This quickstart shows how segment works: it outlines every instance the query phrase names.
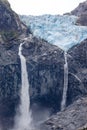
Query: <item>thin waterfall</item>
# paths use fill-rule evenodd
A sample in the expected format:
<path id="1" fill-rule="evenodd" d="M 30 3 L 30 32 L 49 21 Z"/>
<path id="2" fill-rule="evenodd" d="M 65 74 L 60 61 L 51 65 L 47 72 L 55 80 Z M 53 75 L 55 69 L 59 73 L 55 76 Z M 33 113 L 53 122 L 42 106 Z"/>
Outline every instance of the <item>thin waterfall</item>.
<path id="1" fill-rule="evenodd" d="M 65 109 L 66 105 L 67 96 L 68 82 L 68 67 L 67 56 L 67 52 L 64 52 L 65 63 L 64 66 L 64 84 L 63 93 L 61 105 L 61 111 L 63 111 Z"/>
<path id="2" fill-rule="evenodd" d="M 16 120 L 15 129 L 16 130 L 32 130 L 31 123 L 32 121 L 30 109 L 30 102 L 29 87 L 28 75 L 27 71 L 26 60 L 24 56 L 22 54 L 22 45 L 25 43 L 21 43 L 19 47 L 19 53 L 18 54 L 20 58 L 21 64 L 21 81 L 22 79 L 21 84 L 21 97 L 20 95 L 21 102 L 19 107 L 19 111 L 20 115 L 17 115 L 16 119 L 14 120 Z"/>

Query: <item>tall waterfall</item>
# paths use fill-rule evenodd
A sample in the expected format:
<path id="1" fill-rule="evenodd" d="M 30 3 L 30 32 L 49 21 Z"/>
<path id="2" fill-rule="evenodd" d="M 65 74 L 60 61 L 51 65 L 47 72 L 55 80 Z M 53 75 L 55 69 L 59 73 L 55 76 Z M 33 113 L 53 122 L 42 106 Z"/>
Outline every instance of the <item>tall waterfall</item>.
<path id="1" fill-rule="evenodd" d="M 22 80 L 21 87 L 21 95 L 20 99 L 21 97 L 21 102 L 19 108 L 20 115 L 18 117 L 17 115 L 16 121 L 16 125 L 15 123 L 16 127 L 15 130 L 31 130 L 31 121 L 32 121 L 30 109 L 30 102 L 29 87 L 28 76 L 27 71 L 26 60 L 24 56 L 22 54 L 22 45 L 25 43 L 21 43 L 19 47 L 19 53 L 18 54 L 20 58 L 21 64 L 21 76 Z"/>
<path id="2" fill-rule="evenodd" d="M 66 105 L 67 94 L 68 84 L 68 69 L 67 56 L 67 52 L 64 52 L 65 63 L 64 66 L 64 84 L 63 93 L 61 105 L 61 110 L 63 111 L 65 109 Z"/>

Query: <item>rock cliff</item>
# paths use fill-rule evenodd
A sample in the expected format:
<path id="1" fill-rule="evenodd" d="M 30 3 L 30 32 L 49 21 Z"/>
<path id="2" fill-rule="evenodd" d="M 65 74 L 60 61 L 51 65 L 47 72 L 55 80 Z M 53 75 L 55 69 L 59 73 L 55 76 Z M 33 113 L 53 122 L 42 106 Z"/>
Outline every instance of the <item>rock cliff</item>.
<path id="1" fill-rule="evenodd" d="M 27 62 L 27 66 L 29 79 L 30 85 L 31 105 L 31 106 L 34 104 L 38 104 L 39 106 L 43 106 L 47 108 L 51 109 L 51 112 L 60 110 L 60 106 L 61 102 L 63 87 L 63 78 L 64 72 L 63 68 L 64 64 L 64 55 L 62 50 L 55 46 L 50 45 L 50 44 L 43 40 L 39 39 L 36 38 L 32 36 L 31 39 L 29 36 L 27 41 L 21 40 L 12 41 L 12 43 L 8 47 L 6 44 L 2 43 L 0 45 L 0 87 L 0 109 L 1 115 L 0 113 L 1 124 L 3 124 L 5 130 L 7 129 L 5 128 L 9 125 L 9 121 L 12 125 L 12 120 L 15 114 L 18 103 L 19 105 L 21 82 L 21 75 L 20 60 L 18 54 L 18 49 L 19 45 L 21 42 L 25 42 L 24 46 L 23 47 L 23 53 L 26 58 Z M 7 119 L 11 118 L 10 119 L 10 120 Z"/>
<path id="2" fill-rule="evenodd" d="M 62 111 L 53 116 L 43 124 L 42 124 L 40 129 L 43 130 L 76 130 L 81 130 L 87 127 L 87 118 L 86 114 L 87 104 L 87 97 L 86 99 L 87 91 L 87 58 L 87 51 L 86 53 L 87 47 L 87 39 L 86 39 L 78 45 L 75 46 L 68 50 L 68 58 L 69 76 L 68 88 L 67 95 L 67 104 L 73 104 L 71 105 L 64 110 L 66 111 Z M 83 97 L 85 98 L 80 98 Z"/>
<path id="3" fill-rule="evenodd" d="M 4 1 L 0 0 L 0 8 L 1 12 L 0 19 L 2 19 L 0 25 L 0 36 L 1 34 L 0 41 L 0 92 L 0 126 L 2 130 L 6 130 L 13 126 L 14 122 L 14 115 L 15 117 L 17 107 L 20 101 L 21 78 L 21 73 L 20 60 L 18 54 L 18 49 L 19 45 L 21 42 L 25 42 L 24 46 L 23 47 L 23 53 L 26 58 L 29 78 L 30 84 L 31 106 L 33 106 L 34 103 L 40 105 L 38 106 L 43 106 L 51 109 L 51 113 L 55 111 L 60 110 L 60 105 L 62 96 L 63 84 L 63 76 L 64 72 L 63 68 L 64 64 L 64 51 L 57 47 L 49 44 L 47 41 L 36 38 L 31 34 L 29 33 L 29 29 L 20 21 L 18 15 L 12 11 L 9 4 L 6 0 Z M 27 37 L 27 40 L 24 40 L 25 37 Z"/>
<path id="4" fill-rule="evenodd" d="M 69 70 L 69 82 L 68 86 L 69 86 L 68 88 L 67 99 L 70 103 L 75 100 L 76 96 L 77 97 L 85 96 L 87 94 L 87 90 L 86 86 L 87 82 L 87 51 L 86 53 L 87 45 L 87 39 L 85 40 L 78 45 L 75 46 L 71 48 L 68 52 L 69 56 L 68 60 Z"/>
<path id="5" fill-rule="evenodd" d="M 43 130 L 83 130 L 81 129 L 85 130 L 85 129 L 87 126 L 87 98 L 82 98 L 78 100 L 68 107 L 67 108 L 65 111 L 57 113 L 57 114 L 53 116 L 44 123 L 41 125 L 40 129 Z"/>
<path id="6" fill-rule="evenodd" d="M 9 41 L 14 39 L 18 37 L 22 32 L 27 30 L 27 28 L 20 20 L 17 14 L 11 9 L 10 5 L 7 0 L 0 0 L 0 34 L 5 41 Z"/>
<path id="7" fill-rule="evenodd" d="M 23 53 L 27 60 L 27 65 L 29 78 L 31 91 L 31 102 L 37 102 L 44 106 L 50 107 L 51 108 L 55 110 L 60 110 L 60 106 L 62 95 L 63 83 L 64 67 L 64 51 L 60 49 L 56 46 L 50 44 L 43 40 L 38 39 L 34 37 L 31 38 L 31 39 L 26 42 L 25 41 Z"/>
<path id="8" fill-rule="evenodd" d="M 87 0 L 84 2 L 80 3 L 78 7 L 71 12 L 72 15 L 80 16 L 79 17 L 77 21 L 77 24 L 84 25 L 82 26 L 87 26 Z"/>
<path id="9" fill-rule="evenodd" d="M 14 121 L 14 117 L 18 106 L 20 102 L 21 77 L 21 71 L 20 60 L 18 54 L 18 50 L 20 43 L 24 42 L 22 53 L 26 57 L 27 65 L 28 76 L 30 85 L 30 93 L 31 107 L 32 111 L 37 113 L 35 106 L 43 107 L 49 109 L 51 115 L 55 112 L 60 111 L 62 96 L 64 84 L 64 62 L 65 64 L 64 55 L 64 51 L 58 47 L 54 45 L 50 44 L 46 41 L 42 39 L 34 37 L 31 33 L 29 29 L 20 21 L 18 15 L 13 11 L 12 11 L 10 6 L 7 0 L 0 0 L 0 13 L 1 11 L 0 18 L 0 126 L 2 130 L 9 130 L 12 125 L 13 127 Z M 76 100 L 86 95 L 87 93 L 87 86 L 86 88 L 87 80 L 87 52 L 86 54 L 87 46 L 87 40 L 85 40 L 80 44 L 75 46 L 68 50 L 69 78 L 67 98 L 67 106 L 71 104 Z M 61 112 L 61 120 L 64 113 L 65 117 L 65 126 L 67 121 L 68 124 L 67 116 L 66 116 L 68 112 L 74 109 L 74 106 L 77 110 L 75 114 L 77 118 L 76 119 L 77 125 L 79 121 L 77 120 L 79 111 L 79 104 L 82 103 L 83 105 L 84 100 L 80 100 L 79 103 L 77 102 L 72 105 L 63 112 Z M 81 114 L 80 116 L 79 114 L 79 119 L 83 119 Z M 58 120 L 59 118 L 60 112 L 57 116 L 56 114 Z M 83 109 L 81 109 L 85 111 L 86 104 Z M 83 124 L 77 126 L 81 127 Z M 71 128 L 73 127 L 74 128 L 71 123 Z M 59 126 L 55 129 L 56 130 L 57 130 Z M 53 117 L 53 122 L 55 121 Z M 84 121 L 84 120 L 82 122 L 86 123 Z M 49 130 L 48 127 L 47 130 Z M 71 121 L 71 116 L 70 119 Z M 69 127 L 68 125 L 67 128 Z"/>

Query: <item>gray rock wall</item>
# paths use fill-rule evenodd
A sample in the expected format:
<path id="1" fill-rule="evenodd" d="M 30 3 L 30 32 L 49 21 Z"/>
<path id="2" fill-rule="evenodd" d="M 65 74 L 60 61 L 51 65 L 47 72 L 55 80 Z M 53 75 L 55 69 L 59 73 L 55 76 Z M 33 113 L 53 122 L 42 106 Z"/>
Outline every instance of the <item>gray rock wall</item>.
<path id="1" fill-rule="evenodd" d="M 68 88 L 67 99 L 68 103 L 66 104 L 70 104 L 74 101 L 80 97 L 85 96 L 87 95 L 87 86 L 86 88 L 87 82 L 87 50 L 86 52 L 87 48 L 87 40 L 85 40 L 80 44 L 75 46 L 68 51 L 69 57 L 68 55 L 69 59 L 68 57 L 69 72 L 69 83 L 68 87 L 70 88 Z"/>

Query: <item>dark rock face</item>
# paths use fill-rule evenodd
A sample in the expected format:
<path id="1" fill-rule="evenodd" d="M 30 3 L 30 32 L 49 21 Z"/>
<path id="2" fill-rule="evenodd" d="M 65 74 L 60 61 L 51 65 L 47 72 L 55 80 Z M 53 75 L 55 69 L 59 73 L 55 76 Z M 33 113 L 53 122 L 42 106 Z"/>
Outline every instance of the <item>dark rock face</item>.
<path id="1" fill-rule="evenodd" d="M 21 76 L 20 71 L 21 73 L 20 67 L 20 63 L 19 59 L 17 55 L 18 51 L 18 46 L 15 42 L 13 46 L 12 47 L 12 43 L 11 46 L 9 48 L 4 44 L 1 43 L 0 46 L 0 127 L 2 127 L 2 130 L 7 130 L 7 128 L 9 128 L 12 124 L 13 126 L 13 118 L 15 114 L 17 105 L 18 105 L 19 101 L 19 93 L 21 82 Z"/>
<path id="2" fill-rule="evenodd" d="M 44 106 L 49 107 L 56 111 L 56 110 L 60 110 L 60 105 L 62 96 L 63 84 L 64 66 L 64 55 L 62 50 L 55 46 L 51 45 L 45 41 L 43 40 L 38 39 L 34 37 L 33 37 L 29 40 L 28 38 L 28 40 L 24 45 L 24 49 L 23 53 L 27 60 L 28 75 L 29 75 L 30 86 L 31 104 L 32 102 L 37 103 L 39 103 Z"/>
<path id="3" fill-rule="evenodd" d="M 67 94 L 67 105 L 70 105 L 69 107 L 66 108 L 65 111 L 61 112 L 58 113 L 43 124 L 42 124 L 40 129 L 43 130 L 76 130 L 80 130 L 81 128 L 85 128 L 85 125 L 87 128 L 87 118 L 86 114 L 87 106 L 87 98 L 82 98 L 81 100 L 81 97 L 86 97 L 87 93 L 87 51 L 86 53 L 87 47 L 87 39 L 80 44 L 75 46 L 68 51 L 68 57 L 69 75 L 68 91 Z M 69 104 L 73 104 L 71 105 Z M 74 102 L 76 103 L 73 103 Z"/>
<path id="4" fill-rule="evenodd" d="M 82 13 L 78 19 L 77 22 L 78 25 L 87 26 L 87 12 L 83 13 Z"/>
<path id="5" fill-rule="evenodd" d="M 13 119 L 16 113 L 16 110 L 20 101 L 20 97 L 21 79 L 21 75 L 20 60 L 18 54 L 18 49 L 19 45 L 21 42 L 25 42 L 25 44 L 23 46 L 23 55 L 26 57 L 27 61 L 27 66 L 29 78 L 30 88 L 31 103 L 31 107 L 34 105 L 32 104 L 36 104 L 40 106 L 45 106 L 43 107 L 48 108 L 52 111 L 51 112 L 59 111 L 62 97 L 63 85 L 63 78 L 64 72 L 63 68 L 64 64 L 64 55 L 62 50 L 55 46 L 51 45 L 45 41 L 34 37 L 31 35 L 26 41 L 22 40 L 10 41 L 12 42 L 11 44 L 1 43 L 0 46 L 0 93 L 0 113 L 1 111 L 0 118 L 3 129 L 2 127 L 2 130 L 5 130 L 13 124 L 14 124 L 14 120 Z"/>
<path id="6" fill-rule="evenodd" d="M 21 23 L 18 17 L 11 9 L 9 3 L 5 0 L 0 0 L 0 13 L 1 11 L 0 18 L 0 125 L 2 128 L 2 130 L 8 130 L 14 124 L 14 120 L 13 120 L 16 113 L 16 108 L 17 108 L 20 101 L 21 78 L 21 71 L 20 60 L 18 54 L 18 48 L 20 43 L 24 42 L 23 49 L 23 55 L 26 57 L 27 65 L 28 76 L 30 85 L 30 93 L 31 107 L 32 109 L 35 104 L 42 107 L 49 108 L 51 112 L 52 113 L 60 110 L 61 103 L 64 83 L 64 62 L 65 64 L 64 55 L 64 51 L 57 47 L 50 44 L 45 41 L 38 38 L 36 38 L 31 34 L 29 34 L 29 30 L 27 30 L 26 26 Z M 87 51 L 86 53 L 87 47 L 87 39 L 80 44 L 71 48 L 68 52 L 69 79 L 67 97 L 67 106 L 71 104 L 76 100 L 79 98 L 87 95 Z M 70 106 L 66 111 L 62 113 L 62 112 L 52 118 L 52 122 L 48 122 L 49 126 L 50 127 L 46 126 L 47 127 L 43 130 L 52 130 L 50 129 L 59 130 L 76 130 L 73 128 L 77 128 L 83 125 L 83 121 L 85 125 L 85 123 L 84 119 L 82 117 L 86 111 L 86 109 L 81 106 L 82 107 L 82 112 L 80 106 L 79 108 L 81 102 L 86 108 L 86 100 L 81 100 Z M 26 37 L 26 31 L 28 31 L 27 39 L 23 39 Z M 79 120 L 82 118 L 83 119 L 82 124 Z M 58 118 L 55 121 L 54 117 Z M 18 34 L 16 38 L 15 33 Z M 21 37 L 18 35 L 22 33 Z M 75 125 L 74 119 L 77 123 Z M 73 119 L 73 122 L 71 122 L 71 119 Z M 75 113 L 75 109 L 76 111 L 78 113 Z M 63 121 L 65 121 L 64 123 L 63 125 Z M 82 113 L 80 116 L 81 111 Z M 55 124 L 58 123 L 58 125 Z M 68 116 L 66 115 L 69 114 Z M 79 118 L 78 116 L 79 113 Z M 64 127 L 67 126 L 66 128 Z"/>
<path id="7" fill-rule="evenodd" d="M 21 23 L 18 17 L 11 9 L 9 3 L 5 0 L 0 0 L 0 13 L 1 11 L 0 20 L 0 50 L 0 93 L 0 127 L 2 127 L 2 130 L 6 130 L 10 128 L 14 124 L 14 120 L 13 120 L 16 113 L 16 110 L 20 101 L 21 78 L 21 73 L 20 60 L 18 54 L 18 49 L 19 45 L 21 42 L 25 42 L 24 46 L 23 47 L 23 53 L 27 60 L 27 66 L 29 78 L 30 86 L 31 106 L 33 106 L 33 104 L 38 104 L 39 106 L 43 106 L 51 109 L 51 112 L 59 111 L 62 97 L 63 85 L 63 78 L 64 72 L 63 68 L 64 64 L 64 55 L 62 50 L 55 46 L 51 45 L 45 41 L 40 39 L 38 39 L 32 36 L 32 34 L 29 36 L 27 40 L 23 40 L 26 36 L 26 31 L 27 31 L 29 35 L 29 30 L 27 30 L 25 26 Z M 18 34 L 15 38 L 15 33 Z M 22 33 L 21 37 L 18 35 Z"/>
<path id="8" fill-rule="evenodd" d="M 71 12 L 72 15 L 80 16 L 81 14 L 86 13 L 87 13 L 87 0 L 86 1 L 79 4 L 79 6 L 72 11 Z"/>
<path id="9" fill-rule="evenodd" d="M 14 12 L 12 11 L 9 4 L 7 0 L 0 0 L 0 34 L 2 35 L 3 39 L 9 41 L 16 38 L 17 36 L 18 38 L 18 35 L 27 29 L 25 25 L 20 21 L 18 15 Z"/>
<path id="10" fill-rule="evenodd" d="M 57 113 L 57 114 L 53 116 L 48 120 L 44 123 L 42 124 L 40 129 L 43 130 L 81 130 L 82 127 L 85 128 L 84 126 L 87 124 L 87 98 L 83 98 L 81 99 L 80 99 L 75 102 L 66 109 L 65 111 Z"/>
<path id="11" fill-rule="evenodd" d="M 31 109 L 34 104 L 36 104 L 42 107 L 49 108 L 52 113 L 60 110 L 61 103 L 63 90 L 64 82 L 64 52 L 60 49 L 57 47 L 50 44 L 43 40 L 39 39 L 36 38 L 31 35 L 27 38 L 27 40 L 16 41 L 8 47 L 7 45 L 2 45 L 1 47 L 1 69 L 2 75 L 7 78 L 2 79 L 1 80 L 5 85 L 2 86 L 0 91 L 1 91 L 8 96 L 5 99 L 7 102 L 9 95 L 13 97 L 11 102 L 13 107 L 12 112 L 13 110 L 12 116 L 15 115 L 15 107 L 16 109 L 19 102 L 20 95 L 19 94 L 21 86 L 21 75 L 20 64 L 20 60 L 18 56 L 18 44 L 22 42 L 26 42 L 23 46 L 23 54 L 26 58 L 27 62 L 27 67 L 29 79 L 30 87 L 31 105 Z M 67 97 L 67 106 L 71 104 L 76 100 L 82 97 L 87 95 L 87 90 L 86 86 L 87 82 L 87 71 L 86 73 L 87 63 L 86 53 L 87 45 L 87 39 L 80 44 L 75 46 L 68 51 L 68 57 L 69 75 L 69 79 Z M 9 110 L 11 111 L 11 109 L 8 110 L 8 109 L 6 113 L 9 113 Z M 4 90 L 4 86 L 8 88 Z M 12 76 L 12 72 L 14 73 Z M 14 79 L 10 81 L 10 79 Z M 4 60 L 2 60 L 2 59 L 6 59 Z M 9 104 L 8 107 L 6 107 L 9 108 Z M 4 50 L 4 55 L 3 53 Z M 4 69 L 3 67 L 4 64 Z M 12 86 L 14 87 L 9 87 Z M 6 75 L 7 72 L 7 76 Z"/>
<path id="12" fill-rule="evenodd" d="M 68 51 L 69 56 L 68 57 L 69 74 L 69 81 L 68 86 L 67 99 L 67 103 L 68 105 L 77 99 L 82 96 L 86 96 L 87 92 L 87 86 L 86 88 L 87 80 L 87 51 L 86 53 L 87 47 L 87 40 L 85 40 L 80 44 L 75 46 Z"/>
<path id="13" fill-rule="evenodd" d="M 85 26 L 87 26 L 87 0 L 84 2 L 79 4 L 79 6 L 70 13 L 73 15 L 79 16 L 78 21 L 77 19 L 77 24 Z"/>

